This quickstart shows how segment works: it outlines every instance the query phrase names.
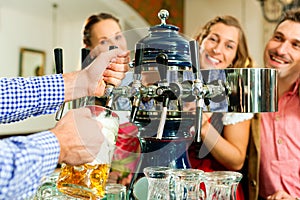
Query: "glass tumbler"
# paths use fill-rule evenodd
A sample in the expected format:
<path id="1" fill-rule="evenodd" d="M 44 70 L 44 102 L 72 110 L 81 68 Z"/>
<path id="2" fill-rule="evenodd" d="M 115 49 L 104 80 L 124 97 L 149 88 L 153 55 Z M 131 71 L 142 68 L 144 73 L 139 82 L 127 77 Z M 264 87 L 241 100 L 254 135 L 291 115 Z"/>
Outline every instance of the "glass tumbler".
<path id="1" fill-rule="evenodd" d="M 105 187 L 108 177 L 110 169 L 112 158 L 114 152 L 118 131 L 119 123 L 119 119 L 117 114 L 106 108 L 101 106 L 93 105 L 87 105 L 86 107 L 90 109 L 94 118 L 102 123 L 102 132 L 104 136 L 104 140 L 101 146 L 101 148 L 98 154 L 93 162 L 77 166 L 71 166 L 63 163 L 62 165 L 60 174 L 57 182 L 57 186 L 60 191 L 73 197 L 88 199 L 100 199 L 104 197 L 105 193 Z"/>
<path id="2" fill-rule="evenodd" d="M 236 193 L 238 185 L 241 180 L 243 176 L 241 173 L 233 171 L 216 171 L 215 174 L 227 174 L 231 176 L 235 176 L 233 177 L 235 178 L 232 184 L 231 191 L 230 200 L 236 200 Z"/>
<path id="3" fill-rule="evenodd" d="M 51 196 L 53 196 L 63 194 L 57 189 L 56 184 L 56 182 L 59 175 L 60 174 L 56 172 L 47 177 L 43 178 L 42 184 L 39 186 L 35 195 L 34 199 L 38 199 L 37 200 L 49 198 Z"/>
<path id="4" fill-rule="evenodd" d="M 205 196 L 203 191 L 200 188 L 200 184 L 202 181 L 204 172 L 202 170 L 196 169 L 172 169 L 171 172 L 171 179 L 170 183 L 172 190 L 173 191 L 170 191 L 172 199 L 181 200 L 204 200 Z"/>
<path id="5" fill-rule="evenodd" d="M 110 183 L 106 185 L 106 200 L 126 200 L 126 186 L 122 185 L 123 184 Z"/>
<path id="6" fill-rule="evenodd" d="M 236 194 L 237 188 L 239 183 L 243 177 L 243 175 L 241 173 L 237 172 L 232 172 L 232 174 L 234 174 L 236 179 L 235 180 L 232 186 L 231 196 L 231 200 L 235 200 L 237 199 Z"/>
<path id="7" fill-rule="evenodd" d="M 43 178 L 42 183 L 38 188 L 38 189 L 34 197 L 29 199 L 33 200 L 79 200 L 78 198 L 74 198 L 63 193 L 62 193 L 57 189 L 56 184 L 59 174 L 59 172 L 54 172 L 54 173 L 47 177 Z"/>
<path id="8" fill-rule="evenodd" d="M 232 191 L 236 188 L 237 184 L 237 180 L 239 183 L 240 174 L 236 172 L 226 171 L 215 171 L 213 172 L 205 172 L 203 178 L 205 186 L 206 198 L 208 200 L 232 200 Z M 239 175 L 239 178 L 237 178 L 237 175 Z"/>
<path id="9" fill-rule="evenodd" d="M 170 176 L 171 168 L 167 167 L 158 166 L 155 166 L 151 167 L 145 167 L 143 171 L 148 181 L 148 191 L 147 200 L 169 200 L 170 198 L 169 188 L 170 182 Z"/>

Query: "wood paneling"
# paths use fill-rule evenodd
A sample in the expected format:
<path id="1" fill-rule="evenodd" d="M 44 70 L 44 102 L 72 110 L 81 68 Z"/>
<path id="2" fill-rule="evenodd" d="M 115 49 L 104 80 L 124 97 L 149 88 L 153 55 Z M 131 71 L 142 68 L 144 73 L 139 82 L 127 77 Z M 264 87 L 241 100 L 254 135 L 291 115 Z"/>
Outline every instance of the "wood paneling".
<path id="1" fill-rule="evenodd" d="M 176 26 L 180 28 L 180 32 L 183 32 L 183 25 L 184 7 L 183 9 L 184 4 L 183 0 L 123 0 L 126 2 L 138 12 L 148 23 L 152 26 L 159 24 L 160 24 L 160 20 L 157 15 L 158 15 L 158 13 L 161 9 L 165 9 L 169 11 L 170 16 L 167 20 L 167 24 L 171 24 Z"/>

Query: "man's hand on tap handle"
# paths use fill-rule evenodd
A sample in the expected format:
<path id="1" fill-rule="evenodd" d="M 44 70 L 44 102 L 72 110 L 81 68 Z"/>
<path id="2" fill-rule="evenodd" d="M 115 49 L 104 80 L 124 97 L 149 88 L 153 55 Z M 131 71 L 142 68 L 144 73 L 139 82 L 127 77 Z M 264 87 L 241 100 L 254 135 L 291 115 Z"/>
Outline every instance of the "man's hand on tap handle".
<path id="1" fill-rule="evenodd" d="M 129 68 L 127 64 L 123 64 L 129 59 L 129 52 L 125 52 L 119 49 L 115 49 L 110 51 L 99 54 L 93 61 L 90 65 L 82 70 L 70 73 L 63 74 L 65 85 L 65 101 L 68 101 L 86 96 L 103 96 L 105 91 L 106 83 L 112 84 L 116 86 L 120 85 L 121 82 Z"/>
<path id="2" fill-rule="evenodd" d="M 119 55 L 113 60 L 111 60 L 111 62 L 109 66 L 107 68 L 103 75 L 104 76 L 104 80 L 105 82 L 115 86 L 119 86 L 121 83 L 121 81 L 125 76 L 124 72 L 125 74 L 129 69 L 130 55 L 130 51 L 124 51 L 124 53 Z M 92 59 L 100 55 L 103 51 L 100 45 L 98 45 L 90 52 L 90 56 Z M 113 48 L 109 50 L 112 51 L 110 50 L 115 49 L 117 48 Z"/>
<path id="3" fill-rule="evenodd" d="M 105 90 L 106 84 L 110 84 L 116 86 L 120 86 L 121 82 L 123 78 L 124 80 L 125 74 L 129 69 L 128 62 L 129 64 L 129 51 L 124 52 L 118 49 L 116 49 L 108 52 L 102 53 L 97 57 L 91 65 L 90 76 L 96 78 L 98 74 L 102 72 L 103 79 L 98 77 L 99 80 L 97 86 L 94 91 L 93 95 L 96 96 L 103 96 L 103 91 Z M 106 54 L 111 54 L 111 52 L 114 52 L 117 51 L 117 55 L 113 57 L 113 58 L 109 60 L 109 65 L 105 68 L 104 72 L 103 69 L 99 69 L 99 66 L 103 66 L 103 62 L 106 62 L 107 60 L 103 61 L 103 60 L 101 55 Z"/>

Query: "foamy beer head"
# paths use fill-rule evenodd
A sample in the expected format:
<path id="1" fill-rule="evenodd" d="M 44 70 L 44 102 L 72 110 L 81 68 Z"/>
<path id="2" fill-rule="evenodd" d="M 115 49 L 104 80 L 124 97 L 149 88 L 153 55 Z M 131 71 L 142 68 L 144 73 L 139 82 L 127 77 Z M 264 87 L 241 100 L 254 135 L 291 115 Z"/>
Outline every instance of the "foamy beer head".
<path id="1" fill-rule="evenodd" d="M 102 126 L 102 132 L 104 136 L 104 141 L 101 146 L 101 148 L 96 158 L 92 163 L 93 164 L 109 164 L 111 163 L 115 147 L 118 132 L 119 124 L 119 120 L 117 114 L 111 111 L 106 108 L 99 106 L 95 106 L 97 107 L 91 109 L 93 113 L 93 109 L 95 109 L 95 119 L 101 122 Z"/>
<path id="2" fill-rule="evenodd" d="M 95 119 L 101 122 L 102 126 L 102 130 L 101 131 L 104 136 L 104 140 L 102 144 L 99 152 L 97 156 L 93 162 L 78 166 L 71 166 L 64 164 L 62 164 L 61 172 L 57 182 L 57 186 L 60 191 L 74 197 L 86 199 L 93 199 L 102 198 L 105 193 L 105 188 L 106 182 L 108 178 L 111 163 L 115 147 L 119 124 L 119 119 L 117 114 L 106 108 L 99 106 L 86 106 L 90 108 Z"/>

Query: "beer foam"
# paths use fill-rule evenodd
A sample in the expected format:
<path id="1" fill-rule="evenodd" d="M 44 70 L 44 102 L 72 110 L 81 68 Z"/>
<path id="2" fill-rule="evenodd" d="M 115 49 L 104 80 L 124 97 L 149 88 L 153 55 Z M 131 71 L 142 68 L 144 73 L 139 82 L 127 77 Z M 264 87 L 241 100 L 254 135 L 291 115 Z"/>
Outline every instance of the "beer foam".
<path id="1" fill-rule="evenodd" d="M 110 164 L 112 159 L 115 147 L 118 131 L 119 125 L 119 121 L 118 117 L 114 117 L 110 115 L 109 116 L 105 115 L 107 114 L 106 112 L 102 112 L 100 115 L 95 118 L 96 120 L 101 122 L 102 126 L 102 130 L 101 131 L 104 136 L 104 140 L 102 144 L 99 152 L 96 158 L 91 164 Z"/>
<path id="2" fill-rule="evenodd" d="M 107 138 L 108 142 L 111 144 L 115 145 L 117 137 L 119 125 L 118 118 L 116 117 L 109 116 L 103 117 L 99 116 L 100 117 L 99 121 L 101 122 L 102 126 L 102 132 L 105 138 Z M 101 115 L 106 113 L 104 112 L 105 113 L 101 113 Z M 96 118 L 98 121 L 98 117 Z"/>

